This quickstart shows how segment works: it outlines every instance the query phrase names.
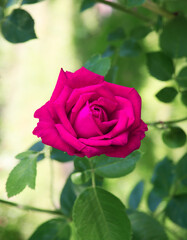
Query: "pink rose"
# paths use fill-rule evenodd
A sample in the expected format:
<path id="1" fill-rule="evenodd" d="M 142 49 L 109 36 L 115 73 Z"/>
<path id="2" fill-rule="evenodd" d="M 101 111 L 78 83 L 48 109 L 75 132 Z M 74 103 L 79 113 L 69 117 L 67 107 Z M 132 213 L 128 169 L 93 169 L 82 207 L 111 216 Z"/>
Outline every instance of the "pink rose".
<path id="1" fill-rule="evenodd" d="M 140 147 L 141 140 L 145 137 L 145 131 L 147 131 L 147 125 L 141 119 L 141 98 L 135 89 L 117 85 L 104 81 L 104 77 L 94 73 L 83 67 L 74 73 L 61 71 L 59 75 L 57 83 L 50 100 L 35 112 L 34 117 L 39 119 L 37 126 L 32 133 L 41 138 L 43 143 L 51 146 L 72 155 L 92 157 L 92 156 L 104 154 L 111 157 L 120 157 L 124 158 L 132 152 Z"/>

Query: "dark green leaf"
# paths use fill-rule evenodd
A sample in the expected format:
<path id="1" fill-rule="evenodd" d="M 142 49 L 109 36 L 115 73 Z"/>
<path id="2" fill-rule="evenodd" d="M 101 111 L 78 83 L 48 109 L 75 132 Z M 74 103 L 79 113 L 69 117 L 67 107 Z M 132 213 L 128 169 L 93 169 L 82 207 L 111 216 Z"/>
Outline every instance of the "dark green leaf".
<path id="1" fill-rule="evenodd" d="M 95 0 L 83 0 L 82 5 L 81 3 L 80 11 L 83 12 L 85 10 L 94 6 L 96 2 Z"/>
<path id="2" fill-rule="evenodd" d="M 52 219 L 46 222 L 39 226 L 29 239 L 30 240 L 69 240 L 70 238 L 71 233 L 71 229 L 68 222 L 64 219 L 62 218 L 58 218 L 56 219 Z"/>
<path id="3" fill-rule="evenodd" d="M 115 66 L 111 67 L 111 68 L 108 73 L 106 77 L 106 79 L 108 82 L 115 83 L 117 76 L 119 68 L 118 66 Z"/>
<path id="4" fill-rule="evenodd" d="M 94 159 L 95 163 L 94 167 L 95 173 L 102 177 L 109 178 L 116 178 L 124 176 L 128 174 L 133 171 L 136 165 L 136 162 L 140 159 L 141 155 L 139 151 L 138 153 L 137 151 L 132 153 L 125 158 L 109 158 L 103 155 Z"/>
<path id="5" fill-rule="evenodd" d="M 152 191 L 149 193 L 148 198 L 148 206 L 150 210 L 150 211 L 154 212 L 157 208 L 160 203 L 161 203 L 162 199 L 157 193 L 158 192 L 153 191 L 155 190 L 153 188 Z"/>
<path id="6" fill-rule="evenodd" d="M 129 199 L 129 206 L 130 208 L 135 210 L 136 209 L 137 209 L 141 201 L 144 189 L 144 181 L 140 181 L 134 188 L 131 193 Z"/>
<path id="7" fill-rule="evenodd" d="M 102 58 L 101 55 L 96 55 L 94 56 L 89 60 L 85 63 L 84 67 L 91 71 L 100 75 L 105 76 L 108 72 L 110 68 L 111 64 L 111 62 L 110 58 L 106 57 Z"/>
<path id="8" fill-rule="evenodd" d="M 152 76 L 160 80 L 165 81 L 169 80 L 171 79 L 175 69 L 171 58 L 166 55 L 162 52 L 150 52 L 148 53 L 147 54 L 147 66 L 149 71 Z"/>
<path id="9" fill-rule="evenodd" d="M 184 131 L 179 127 L 171 127 L 167 129 L 163 132 L 162 137 L 163 140 L 166 145 L 171 148 L 177 148 L 183 146 L 186 142 L 186 135 Z"/>
<path id="10" fill-rule="evenodd" d="M 85 157 L 82 158 L 78 157 L 74 159 L 74 166 L 76 171 L 84 171 L 88 169 L 90 169 L 91 166 L 90 165 L 89 159 Z"/>
<path id="11" fill-rule="evenodd" d="M 38 155 L 37 158 L 37 162 L 38 162 L 44 159 L 45 157 L 46 156 L 42 153 Z"/>
<path id="12" fill-rule="evenodd" d="M 52 148 L 50 155 L 51 159 L 53 159 L 60 162 L 65 162 L 72 161 L 75 157 L 76 156 L 71 156 L 67 154 L 68 153 L 62 151 L 55 148 Z"/>
<path id="13" fill-rule="evenodd" d="M 161 101 L 167 103 L 172 102 L 178 93 L 176 89 L 172 87 L 166 87 L 162 89 L 156 94 L 156 97 Z"/>
<path id="14" fill-rule="evenodd" d="M 19 193 L 24 190 L 24 189 L 27 185 L 31 188 L 33 189 L 35 188 L 36 170 L 36 165 L 37 155 L 35 154 L 31 154 L 26 157 L 21 159 L 21 160 L 10 173 L 6 184 L 6 189 L 8 196 L 9 197 L 13 196 Z"/>
<path id="15" fill-rule="evenodd" d="M 2 7 L 0 7 L 0 21 L 3 19 L 4 15 L 4 11 Z"/>
<path id="16" fill-rule="evenodd" d="M 140 55 L 141 51 L 141 47 L 140 46 L 137 42 L 132 39 L 128 40 L 126 40 L 123 44 L 120 49 L 120 56 L 123 57 L 135 57 L 139 55 Z"/>
<path id="17" fill-rule="evenodd" d="M 175 172 L 174 166 L 171 160 L 166 157 L 163 160 L 156 164 L 151 181 L 154 186 L 154 192 L 160 197 L 164 197 L 169 195 L 170 191 L 174 178 L 174 170 Z"/>
<path id="18" fill-rule="evenodd" d="M 145 1 L 146 0 L 127 0 L 127 6 L 129 7 L 133 7 L 142 5 Z"/>
<path id="19" fill-rule="evenodd" d="M 85 183 L 89 181 L 91 177 L 91 172 L 87 172 L 89 171 L 85 172 L 76 172 L 71 175 L 71 179 L 74 184 L 80 185 Z"/>
<path id="20" fill-rule="evenodd" d="M 36 38 L 36 36 L 34 30 L 34 21 L 30 15 L 29 13 L 22 9 L 15 9 L 10 15 L 3 19 L 2 24 L 2 33 L 6 40 L 7 40 L 13 43 L 19 43 L 23 42 Z"/>
<path id="21" fill-rule="evenodd" d="M 108 41 L 112 41 L 121 40 L 125 38 L 126 36 L 125 32 L 124 32 L 123 28 L 118 28 L 112 32 L 108 35 Z"/>
<path id="22" fill-rule="evenodd" d="M 22 6 L 24 4 L 34 4 L 42 1 L 44 0 L 23 0 L 22 2 Z"/>
<path id="23" fill-rule="evenodd" d="M 102 57 L 110 57 L 114 55 L 115 51 L 115 47 L 113 46 L 108 46 L 104 53 L 103 52 Z"/>
<path id="24" fill-rule="evenodd" d="M 29 150 L 37 152 L 39 152 L 43 150 L 45 146 L 41 141 L 38 142 L 32 145 L 29 149 Z"/>
<path id="25" fill-rule="evenodd" d="M 187 152 L 179 161 L 177 164 L 176 169 L 177 178 L 180 180 L 181 180 L 182 183 L 187 186 Z"/>
<path id="26" fill-rule="evenodd" d="M 181 93 L 181 100 L 183 103 L 183 104 L 187 106 L 187 90 L 183 91 Z"/>
<path id="27" fill-rule="evenodd" d="M 176 79 L 180 87 L 182 87 L 187 88 L 187 67 L 186 67 L 182 68 L 182 69 L 177 76 Z"/>
<path id="28" fill-rule="evenodd" d="M 132 226 L 133 236 L 132 240 L 167 240 L 168 238 L 164 230 L 164 229 L 160 223 L 150 216 L 142 212 L 135 212 L 131 214 L 129 214 L 130 221 Z"/>
<path id="29" fill-rule="evenodd" d="M 74 186 L 71 180 L 71 177 L 69 177 L 66 182 L 62 191 L 61 196 L 60 194 L 60 199 L 61 209 L 63 213 L 64 214 L 69 217 L 71 216 L 72 210 L 74 204 L 75 198 L 76 200 L 76 195 L 74 190 Z"/>
<path id="30" fill-rule="evenodd" d="M 187 56 L 187 46 L 186 42 L 187 36 L 187 21 L 185 18 L 181 17 L 176 17 L 166 24 L 160 36 L 160 45 L 163 51 L 170 55 L 171 57 L 178 58 Z"/>
<path id="31" fill-rule="evenodd" d="M 130 240 L 131 238 L 131 229 L 130 224 L 128 218 L 126 214 L 125 207 L 120 200 L 110 193 L 100 188 L 89 188 L 83 192 L 77 199 L 74 206 L 73 211 L 73 218 L 77 232 L 81 239 L 90 240 L 123 240 L 121 239 Z"/>
<path id="32" fill-rule="evenodd" d="M 178 196 L 172 198 L 168 204 L 166 210 L 166 214 L 170 219 L 172 221 L 178 225 L 182 227 L 187 229 L 187 194 L 182 195 Z"/>
<path id="33" fill-rule="evenodd" d="M 143 26 L 139 26 L 137 27 L 133 29 L 132 30 L 130 34 L 132 39 L 133 38 L 139 40 L 144 38 L 145 37 L 152 31 L 151 28 Z"/>

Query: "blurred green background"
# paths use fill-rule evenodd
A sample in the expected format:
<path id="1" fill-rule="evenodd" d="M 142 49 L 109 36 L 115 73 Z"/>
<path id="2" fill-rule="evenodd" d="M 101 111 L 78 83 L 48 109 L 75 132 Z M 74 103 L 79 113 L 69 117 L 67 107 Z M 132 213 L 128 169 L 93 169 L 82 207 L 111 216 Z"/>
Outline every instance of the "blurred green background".
<path id="1" fill-rule="evenodd" d="M 12 44 L 0 37 L 0 161 L 0 198 L 7 199 L 5 184 L 9 173 L 18 161 L 14 158 L 16 154 L 25 150 L 38 140 L 32 135 L 32 131 L 38 121 L 33 116 L 34 111 L 45 103 L 49 98 L 54 87 L 61 67 L 65 70 L 76 71 L 93 55 L 97 53 L 104 53 L 108 44 L 107 38 L 108 34 L 117 27 L 122 27 L 127 34 L 136 26 L 143 25 L 140 21 L 123 13 L 114 11 L 109 7 L 99 4 L 92 8 L 80 13 L 80 1 L 72 0 L 50 0 L 32 5 L 23 5 L 25 9 L 32 15 L 35 21 L 35 28 L 38 39 L 19 44 Z M 170 81 L 166 83 L 154 79 L 147 73 L 145 53 L 135 58 L 120 58 L 116 60 L 119 66 L 119 70 L 116 83 L 137 89 L 142 98 L 142 119 L 146 122 L 175 119 L 185 117 L 186 108 L 182 105 L 178 95 L 172 104 L 166 104 L 159 102 L 154 95 L 163 87 L 171 85 Z M 167 155 L 176 161 L 183 155 L 186 146 L 172 150 L 163 144 L 160 131 L 151 127 L 142 143 L 141 149 L 143 156 L 137 165 L 136 170 L 126 177 L 114 180 L 108 180 L 105 184 L 108 189 L 115 194 L 126 204 L 132 187 L 141 179 L 146 180 L 146 191 L 140 209 L 146 210 L 146 193 L 151 187 L 150 180 L 155 163 Z M 0 204 L 0 240 L 21 240 L 27 239 L 37 226 L 45 220 L 49 219 L 53 216 L 32 212 L 27 212 Z M 36 190 L 25 189 L 20 195 L 10 198 L 13 201 L 32 206 L 53 209 L 50 199 L 50 163 L 46 160 L 38 163 Z M 68 175 L 73 170 L 73 164 L 69 163 L 63 164 L 54 161 L 55 176 L 54 181 L 54 197 L 57 207 L 59 203 L 59 194 Z M 152 32 L 141 43 L 144 51 L 159 50 L 157 33 Z M 179 126 L 186 127 L 185 123 L 180 123 Z"/>

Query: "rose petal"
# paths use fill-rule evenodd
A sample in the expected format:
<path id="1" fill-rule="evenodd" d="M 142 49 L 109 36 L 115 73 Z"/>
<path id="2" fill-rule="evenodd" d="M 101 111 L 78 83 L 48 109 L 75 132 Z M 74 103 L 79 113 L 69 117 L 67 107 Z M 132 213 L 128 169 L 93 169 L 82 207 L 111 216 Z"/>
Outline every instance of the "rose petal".
<path id="1" fill-rule="evenodd" d="M 103 134 L 98 127 L 94 120 L 93 121 L 92 113 L 89 107 L 89 103 L 87 102 L 83 108 L 79 111 L 75 120 L 74 127 L 74 128 L 76 132 L 78 137 L 88 138 L 91 137 L 100 135 L 104 135 Z"/>
<path id="2" fill-rule="evenodd" d="M 62 68 L 61 69 L 56 85 L 51 97 L 50 101 L 55 101 L 60 94 L 62 90 L 67 79 L 66 75 Z"/>
<path id="3" fill-rule="evenodd" d="M 64 128 L 62 124 L 56 124 L 55 126 L 59 134 L 63 141 L 64 141 L 71 146 L 77 150 L 80 151 L 84 148 L 85 148 L 85 144 L 82 143 L 76 138 L 72 135 Z"/>
<path id="4" fill-rule="evenodd" d="M 77 136 L 73 128 L 72 127 L 71 123 L 70 123 L 65 110 L 65 106 L 66 102 L 69 97 L 71 93 L 72 89 L 66 86 L 65 86 L 62 91 L 58 98 L 56 100 L 53 104 L 57 114 L 61 122 L 66 129 L 68 131 L 74 136 L 76 137 Z"/>
<path id="5" fill-rule="evenodd" d="M 133 126 L 134 128 L 138 126 L 140 122 L 141 114 L 141 98 L 137 91 L 133 88 L 130 88 L 123 86 L 118 85 L 113 83 L 105 82 L 105 84 L 108 88 L 112 90 L 113 94 L 116 96 L 120 96 L 125 98 L 129 100 L 131 103 L 133 107 L 135 116 L 135 120 Z"/>
<path id="6" fill-rule="evenodd" d="M 87 139 L 83 138 L 79 138 L 80 141 L 86 145 L 97 147 L 98 146 L 109 146 L 113 145 L 122 146 L 120 145 L 125 146 L 123 145 L 127 144 L 128 140 L 128 132 L 125 132 L 123 133 L 118 136 L 114 138 L 110 139 L 99 140 L 91 138 Z"/>
<path id="7" fill-rule="evenodd" d="M 95 105 L 102 106 L 108 113 L 112 113 L 116 108 L 118 104 L 116 100 L 115 102 L 114 98 L 112 102 L 110 99 L 102 97 L 99 97 L 99 98 L 91 103 L 91 105 Z"/>
<path id="8" fill-rule="evenodd" d="M 94 73 L 90 71 L 84 67 L 81 68 L 72 74 L 72 73 L 67 72 L 66 74 L 68 78 L 67 83 L 71 88 L 80 88 L 92 85 L 94 85 L 102 83 L 104 81 L 104 77 L 95 73 Z"/>
<path id="9" fill-rule="evenodd" d="M 98 119 L 94 119 L 94 120 L 99 128 L 103 134 L 107 134 L 105 133 L 109 132 L 109 130 L 115 126 L 118 121 L 117 119 L 105 122 L 102 122 Z"/>

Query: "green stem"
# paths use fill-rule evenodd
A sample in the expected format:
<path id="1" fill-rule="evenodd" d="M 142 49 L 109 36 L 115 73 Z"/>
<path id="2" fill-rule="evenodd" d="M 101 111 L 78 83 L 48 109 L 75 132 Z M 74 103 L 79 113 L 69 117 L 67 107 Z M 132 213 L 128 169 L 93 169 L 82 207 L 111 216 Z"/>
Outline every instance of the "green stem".
<path id="1" fill-rule="evenodd" d="M 118 3 L 108 1 L 104 0 L 95 0 L 101 3 L 109 6 L 113 8 L 121 11 L 134 16 L 148 23 L 149 24 L 154 24 L 154 22 L 150 19 L 139 13 L 134 10 L 132 10 Z"/>
<path id="2" fill-rule="evenodd" d="M 187 119 L 187 117 L 184 118 L 175 120 L 165 121 L 160 121 L 147 123 L 147 125 L 154 126 L 161 125 L 165 125 L 174 124 L 179 122 L 186 121 Z"/>
<path id="3" fill-rule="evenodd" d="M 149 0 L 146 0 L 145 3 L 144 2 L 141 6 L 157 14 L 167 18 L 170 19 L 174 18 L 175 17 L 174 14 L 173 14 L 162 8 L 155 3 Z"/>
<path id="4" fill-rule="evenodd" d="M 51 202 L 55 209 L 57 208 L 54 200 L 54 173 L 53 160 L 48 156 L 49 161 L 50 165 L 50 196 Z"/>
<path id="5" fill-rule="evenodd" d="M 179 234 L 177 233 L 173 230 L 167 227 L 164 227 L 166 231 L 167 231 L 171 234 L 176 237 L 176 240 L 184 240 L 181 236 L 177 235 Z"/>
<path id="6" fill-rule="evenodd" d="M 20 204 L 13 202 L 8 201 L 1 199 L 0 198 L 0 203 L 1 203 L 15 207 L 16 207 L 23 210 L 29 210 L 37 212 L 48 213 L 48 214 L 59 215 L 65 217 L 61 212 L 60 210 L 52 210 L 37 208 L 30 206 Z"/>

